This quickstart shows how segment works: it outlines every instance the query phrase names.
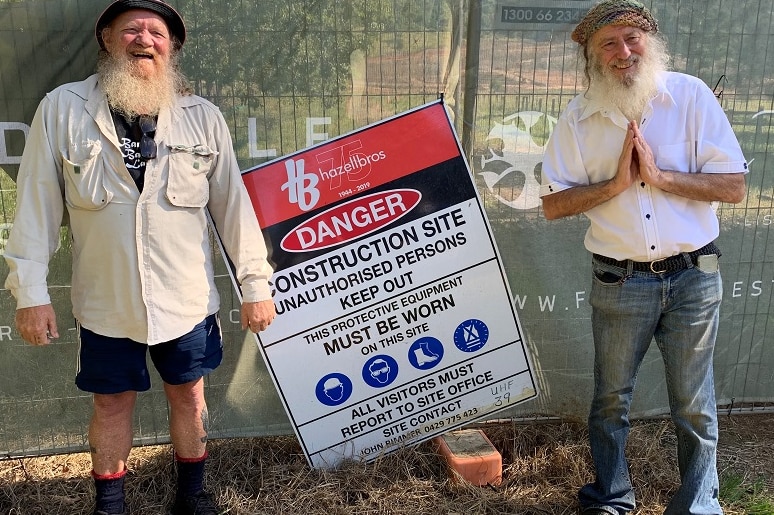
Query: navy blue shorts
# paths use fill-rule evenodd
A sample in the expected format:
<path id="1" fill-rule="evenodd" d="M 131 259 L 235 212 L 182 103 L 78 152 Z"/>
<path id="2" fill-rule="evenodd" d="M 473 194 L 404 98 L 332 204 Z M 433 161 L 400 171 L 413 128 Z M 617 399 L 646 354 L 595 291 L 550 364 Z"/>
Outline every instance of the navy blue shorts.
<path id="1" fill-rule="evenodd" d="M 88 392 L 100 394 L 112 394 L 130 391 L 146 391 L 150 389 L 151 383 L 145 352 L 149 353 L 155 367 L 163 381 L 169 384 L 177 385 L 196 380 L 208 374 L 220 365 L 223 356 L 222 345 L 222 338 L 217 314 L 213 314 L 197 325 L 187 334 L 170 341 L 153 345 L 149 345 L 126 338 L 113 338 L 100 335 L 80 326 L 79 364 L 75 382 L 79 389 Z"/>

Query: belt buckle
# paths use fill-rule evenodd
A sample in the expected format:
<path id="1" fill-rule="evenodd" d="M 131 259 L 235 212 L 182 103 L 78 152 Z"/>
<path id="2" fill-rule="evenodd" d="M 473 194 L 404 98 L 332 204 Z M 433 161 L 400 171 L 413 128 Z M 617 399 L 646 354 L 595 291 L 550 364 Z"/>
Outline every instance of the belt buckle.
<path id="1" fill-rule="evenodd" d="M 658 274 L 661 274 L 667 271 L 667 268 L 666 268 L 662 270 L 658 270 L 654 269 L 654 264 L 661 262 L 666 260 L 668 258 L 660 258 L 662 259 L 655 260 L 651 262 L 650 263 L 650 268 L 651 272 Z"/>

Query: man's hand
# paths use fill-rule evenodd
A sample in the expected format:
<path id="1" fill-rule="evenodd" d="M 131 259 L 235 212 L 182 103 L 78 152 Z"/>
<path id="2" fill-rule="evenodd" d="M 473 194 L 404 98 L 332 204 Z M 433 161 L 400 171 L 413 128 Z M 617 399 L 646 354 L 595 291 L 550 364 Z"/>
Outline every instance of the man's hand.
<path id="1" fill-rule="evenodd" d="M 640 170 L 641 164 L 638 159 L 635 146 L 636 122 L 631 121 L 627 130 L 621 153 L 619 157 L 617 173 L 611 180 L 614 196 L 628 189 L 637 179 Z"/>
<path id="2" fill-rule="evenodd" d="M 635 121 L 631 121 L 629 129 L 634 135 L 635 160 L 638 164 L 638 171 L 640 179 L 651 186 L 673 194 L 697 201 L 738 203 L 745 199 L 746 192 L 744 173 L 688 173 L 659 169 L 657 165 L 651 148 L 642 135 Z"/>
<path id="3" fill-rule="evenodd" d="M 51 304 L 17 309 L 15 317 L 16 325 L 17 329 L 24 340 L 34 345 L 45 345 L 51 342 L 51 338 L 59 338 L 55 313 Z"/>
<path id="4" fill-rule="evenodd" d="M 276 310 L 273 300 L 267 300 L 258 302 L 247 302 L 242 304 L 241 309 L 241 326 L 243 330 L 249 328 L 252 332 L 257 333 L 266 329 L 276 317 Z"/>
<path id="5" fill-rule="evenodd" d="M 634 134 L 634 146 L 636 153 L 636 160 L 638 164 L 638 171 L 640 179 L 647 184 L 662 189 L 663 176 L 661 171 L 656 164 L 652 149 L 642 135 L 636 122 L 632 120 L 629 125 L 629 133 Z"/>
<path id="6" fill-rule="evenodd" d="M 635 133 L 631 123 L 628 128 L 619 158 L 616 173 L 611 179 L 584 186 L 577 186 L 542 197 L 543 212 L 546 219 L 551 220 L 583 213 L 611 199 L 625 191 L 636 181 L 639 173 L 639 164 L 635 147 Z"/>

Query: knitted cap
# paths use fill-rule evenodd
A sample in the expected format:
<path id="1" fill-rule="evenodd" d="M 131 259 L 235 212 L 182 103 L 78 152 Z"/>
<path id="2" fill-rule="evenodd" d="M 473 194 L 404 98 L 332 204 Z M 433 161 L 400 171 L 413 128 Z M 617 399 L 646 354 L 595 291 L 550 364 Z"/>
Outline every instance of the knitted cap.
<path id="1" fill-rule="evenodd" d="M 592 8 L 588 12 L 575 28 L 571 35 L 572 40 L 584 46 L 594 33 L 605 25 L 631 26 L 639 28 L 647 32 L 658 32 L 658 24 L 648 9 L 640 2 L 636 0 L 604 0 Z"/>
<path id="2" fill-rule="evenodd" d="M 186 37 L 186 31 L 184 21 L 178 12 L 163 0 L 114 0 L 103 12 L 99 17 L 96 23 L 95 30 L 95 36 L 101 48 L 105 48 L 101 33 L 103 29 L 107 26 L 117 17 L 124 12 L 135 9 L 146 10 L 154 12 L 163 18 L 171 34 L 176 37 L 182 47 Z"/>

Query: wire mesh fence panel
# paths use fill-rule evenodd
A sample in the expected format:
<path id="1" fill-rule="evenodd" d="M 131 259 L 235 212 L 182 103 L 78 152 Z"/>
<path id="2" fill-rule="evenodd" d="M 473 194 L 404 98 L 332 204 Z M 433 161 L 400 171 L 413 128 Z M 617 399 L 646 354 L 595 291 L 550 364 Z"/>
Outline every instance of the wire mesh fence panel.
<path id="1" fill-rule="evenodd" d="M 537 190 L 543 147 L 556 119 L 570 100 L 585 89 L 583 64 L 569 35 L 580 14 L 594 2 L 499 2 L 483 3 L 476 99 L 475 136 L 470 159 L 509 270 L 513 295 L 538 361 L 544 394 L 531 405 L 518 406 L 513 415 L 529 416 L 535 412 L 552 416 L 585 415 L 593 384 L 591 369 L 593 353 L 588 295 L 590 291 L 590 257 L 582 248 L 587 222 L 580 216 L 549 223 L 542 218 Z M 774 289 L 769 230 L 772 220 L 773 187 L 771 137 L 774 82 L 769 58 L 774 44 L 771 3 L 756 1 L 671 2 L 655 0 L 646 4 L 654 13 L 672 56 L 671 69 L 697 76 L 713 89 L 733 126 L 750 166 L 747 198 L 740 204 L 719 205 L 724 293 L 715 363 L 717 396 L 722 409 L 759 411 L 769 409 L 771 398 L 771 301 Z M 637 379 L 643 385 L 636 393 L 632 412 L 638 416 L 668 414 L 668 403 L 660 354 L 652 345 Z"/>
<path id="2" fill-rule="evenodd" d="M 582 248 L 587 222 L 580 216 L 548 223 L 542 215 L 538 193 L 541 162 L 546 142 L 563 108 L 584 88 L 584 70 L 569 33 L 593 0 L 347 0 L 267 1 L 173 0 L 187 22 L 188 35 L 180 63 L 196 93 L 217 104 L 228 121 L 241 169 L 274 159 L 443 97 L 454 121 L 507 270 L 511 290 L 537 370 L 542 395 L 505 415 L 526 418 L 584 416 L 593 385 L 590 310 L 590 258 Z M 765 411 L 774 399 L 773 348 L 774 245 L 768 234 L 774 219 L 774 72 L 774 8 L 769 0 L 693 0 L 678 2 L 654 0 L 644 2 L 653 10 L 672 56 L 672 69 L 695 75 L 715 90 L 750 163 L 747 198 L 738 205 L 719 205 L 724 293 L 715 363 L 716 387 L 722 410 Z M 14 328 L 15 301 L 6 288 L 0 291 L 0 455 L 11 456 L 58 453 L 85 449 L 91 398 L 74 387 L 78 343 L 70 302 L 71 248 L 69 230 L 63 225 L 60 246 L 49 265 L 49 283 L 62 337 L 44 349 L 25 344 Z M 46 92 L 65 82 L 81 80 L 94 71 L 98 50 L 93 31 L 95 16 L 107 5 L 105 0 L 0 0 L 0 255 L 14 221 L 16 173 L 34 111 Z M 216 257 L 225 347 L 224 364 L 206 379 L 212 437 L 265 435 L 292 431 L 253 336 L 240 330 L 238 301 L 222 257 Z M 152 389 L 140 395 L 135 416 L 136 443 L 168 442 L 167 411 L 161 382 L 154 372 Z M 660 355 L 652 348 L 642 367 L 633 411 L 638 417 L 668 412 Z M 5 278 L 9 267 L 0 259 L 0 277 Z"/>

